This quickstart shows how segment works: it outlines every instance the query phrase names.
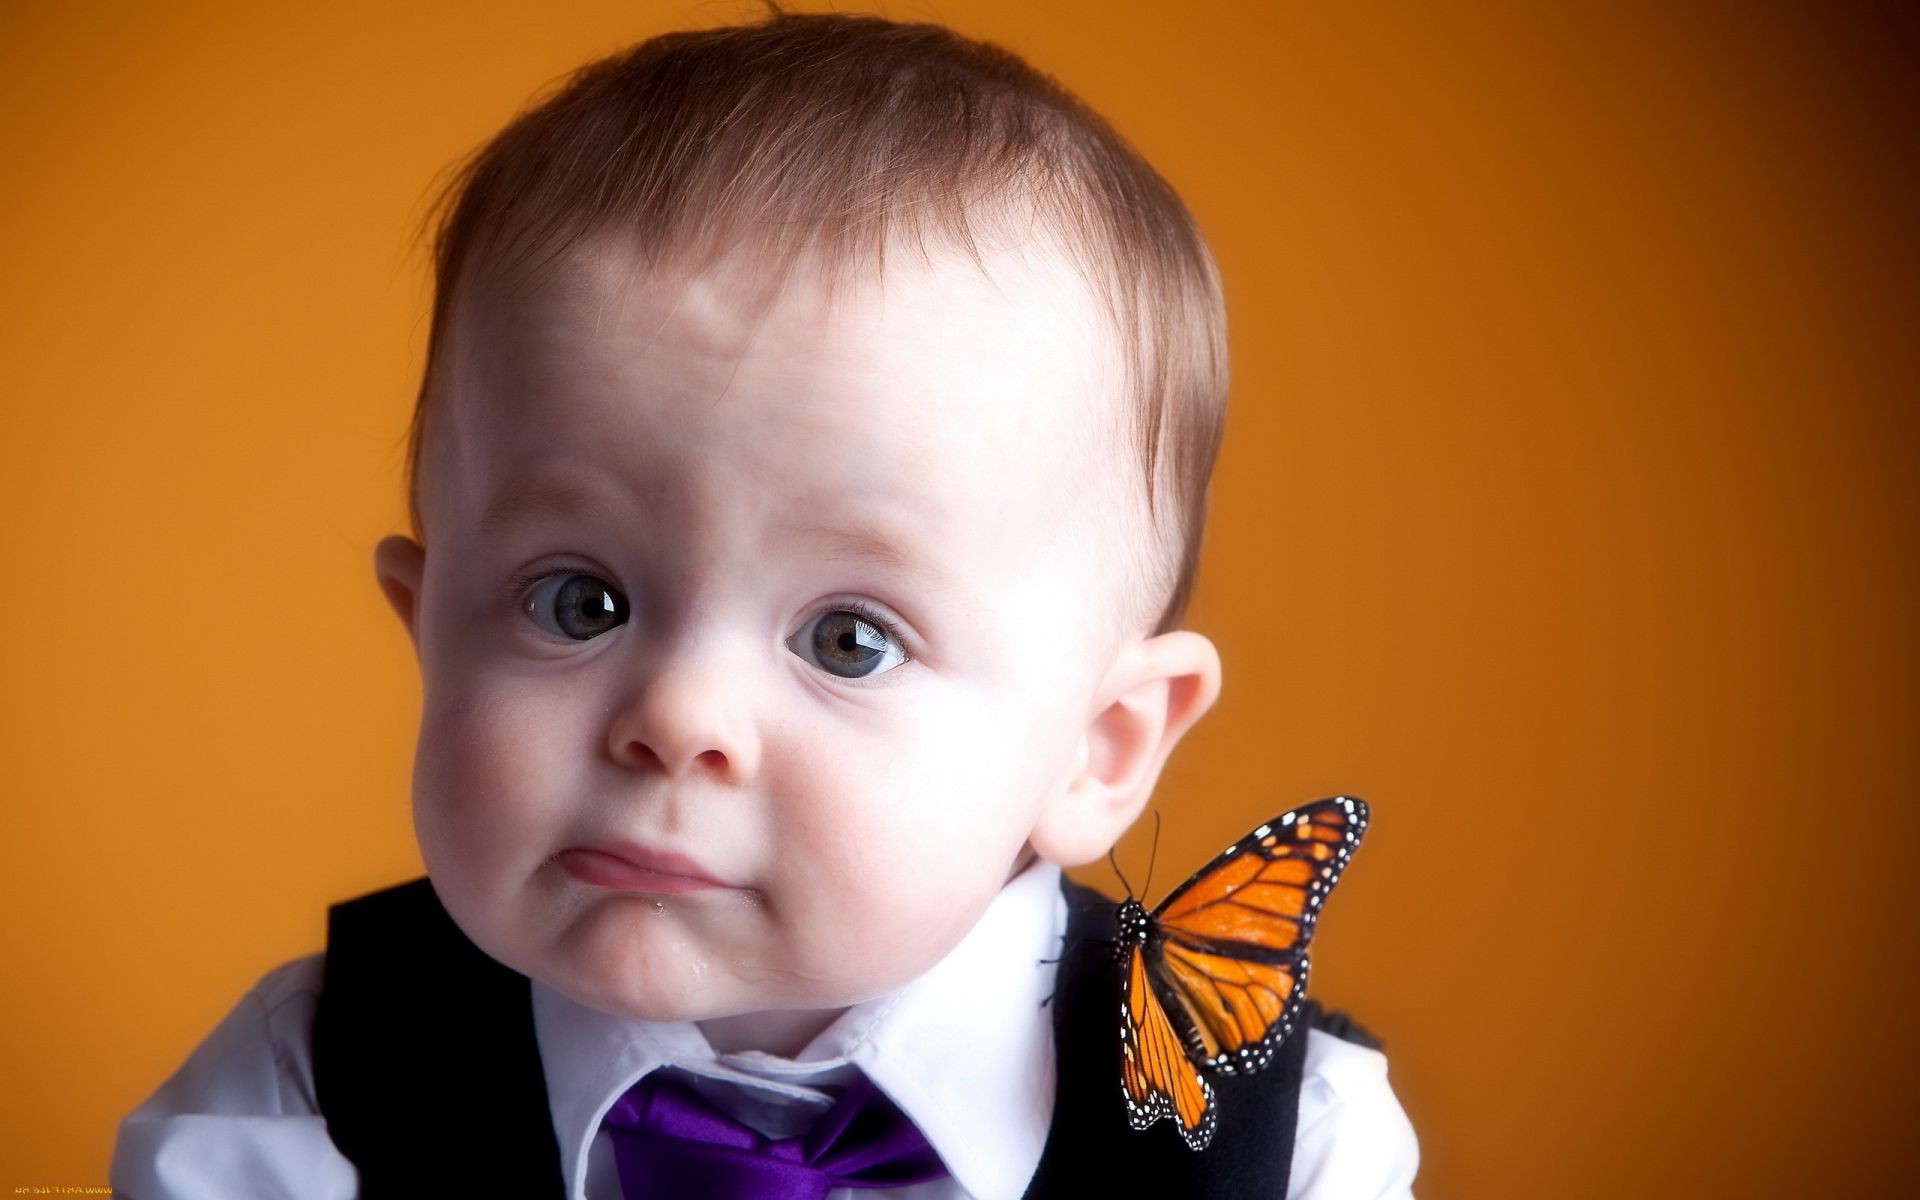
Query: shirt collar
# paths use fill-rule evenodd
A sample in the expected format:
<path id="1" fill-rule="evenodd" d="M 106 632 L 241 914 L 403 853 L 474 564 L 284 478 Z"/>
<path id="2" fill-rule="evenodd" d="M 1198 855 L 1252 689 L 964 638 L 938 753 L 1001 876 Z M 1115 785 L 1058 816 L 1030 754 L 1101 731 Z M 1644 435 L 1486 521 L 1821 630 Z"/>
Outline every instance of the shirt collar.
<path id="1" fill-rule="evenodd" d="M 670 1065 L 796 1100 L 820 1096 L 806 1084 L 843 1074 L 847 1063 L 859 1068 L 916 1123 L 966 1192 L 983 1200 L 1020 1197 L 1038 1166 L 1052 1119 L 1056 1072 L 1050 1014 L 1040 1006 L 1053 989 L 1056 957 L 1066 922 L 1059 867 L 1038 859 L 1005 885 L 960 944 L 926 973 L 893 993 L 851 1007 L 792 1060 L 755 1051 L 718 1056 L 692 1022 L 650 1022 L 599 1012 L 532 980 L 532 1008 L 568 1196 L 579 1197 L 594 1136 L 606 1112 L 625 1090 L 653 1068 Z"/>

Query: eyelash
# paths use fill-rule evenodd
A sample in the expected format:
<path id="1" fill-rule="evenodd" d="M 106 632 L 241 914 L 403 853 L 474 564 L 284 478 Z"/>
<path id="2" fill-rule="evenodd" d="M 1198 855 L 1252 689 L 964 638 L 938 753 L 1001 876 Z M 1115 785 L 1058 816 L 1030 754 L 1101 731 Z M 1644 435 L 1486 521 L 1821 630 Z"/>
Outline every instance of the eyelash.
<path id="1" fill-rule="evenodd" d="M 517 610 L 524 610 L 527 598 L 527 592 L 536 584 L 554 575 L 567 574 L 588 574 L 597 576 L 597 572 L 576 568 L 545 569 L 543 568 L 516 572 L 507 582 L 505 590 L 509 601 L 513 603 Z"/>
<path id="2" fill-rule="evenodd" d="M 859 600 L 849 600 L 842 602 L 835 602 L 832 608 L 823 611 L 845 611 L 880 629 L 891 639 L 905 651 L 906 640 L 896 626 L 884 616 Z"/>
<path id="3" fill-rule="evenodd" d="M 582 574 L 605 578 L 597 572 L 589 569 L 564 567 L 559 569 L 539 568 L 518 572 L 510 578 L 507 588 L 508 595 L 518 609 L 524 607 L 528 590 L 548 578 L 559 575 Z M 833 611 L 845 611 L 880 629 L 904 651 L 907 643 L 901 631 L 892 621 L 870 606 L 859 600 L 836 601 L 816 616 Z"/>

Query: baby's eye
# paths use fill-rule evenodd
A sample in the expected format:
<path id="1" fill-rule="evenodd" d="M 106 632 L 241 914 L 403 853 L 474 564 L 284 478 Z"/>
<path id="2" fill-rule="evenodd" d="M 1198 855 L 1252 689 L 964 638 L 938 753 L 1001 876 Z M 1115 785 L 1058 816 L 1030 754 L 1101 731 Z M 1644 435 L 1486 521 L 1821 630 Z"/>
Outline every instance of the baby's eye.
<path id="1" fill-rule="evenodd" d="M 791 649 L 837 675 L 850 679 L 870 677 L 892 669 L 907 659 L 897 631 L 884 617 L 859 605 L 845 605 L 822 613 L 796 633 L 788 644 Z"/>
<path id="2" fill-rule="evenodd" d="M 630 608 L 624 596 L 598 577 L 580 572 L 561 572 L 544 577 L 534 585 L 525 602 L 526 610 L 540 627 L 557 635 L 580 641 L 588 640 L 627 621 Z"/>

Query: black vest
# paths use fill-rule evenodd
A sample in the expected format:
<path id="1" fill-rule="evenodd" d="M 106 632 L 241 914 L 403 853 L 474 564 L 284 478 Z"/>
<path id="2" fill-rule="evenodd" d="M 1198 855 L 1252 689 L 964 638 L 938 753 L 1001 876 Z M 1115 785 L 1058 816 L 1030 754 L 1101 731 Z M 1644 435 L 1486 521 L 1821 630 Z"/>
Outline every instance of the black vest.
<path id="1" fill-rule="evenodd" d="M 434 1195 L 492 1195 L 528 1200 L 564 1200 L 561 1166 L 533 1024 L 529 979 L 485 955 L 459 930 L 424 877 L 331 906 L 322 991 L 312 1032 L 315 1095 L 334 1144 L 359 1170 L 361 1200 Z M 1052 1007 L 1059 1079 L 1053 1123 L 1027 1200 L 1106 1193 L 1175 1196 L 1283 1197 L 1286 1193 L 1307 1036 L 1297 1030 L 1266 1069 L 1250 1076 L 1212 1075 L 1219 1125 L 1207 1150 L 1190 1152 L 1167 1121 L 1138 1133 L 1129 1127 L 1121 1095 L 1118 1023 L 1119 975 L 1104 944 L 1116 931 L 1112 901 L 1065 879 L 1070 921 Z M 1308 1001 L 1308 1022 L 1350 1040 L 1376 1045 L 1340 1013 L 1325 1014 Z"/>

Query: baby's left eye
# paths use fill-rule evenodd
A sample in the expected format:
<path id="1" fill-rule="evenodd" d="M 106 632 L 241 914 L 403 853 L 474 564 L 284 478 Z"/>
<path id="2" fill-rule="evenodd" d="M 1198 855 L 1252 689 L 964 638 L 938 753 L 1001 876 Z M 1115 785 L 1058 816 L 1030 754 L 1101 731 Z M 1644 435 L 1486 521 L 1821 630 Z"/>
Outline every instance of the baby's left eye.
<path id="1" fill-rule="evenodd" d="M 788 643 L 789 647 L 835 674 L 848 679 L 867 678 L 893 669 L 907 660 L 898 631 L 886 619 L 862 606 L 845 605 L 823 613 L 797 632 Z"/>
<path id="2" fill-rule="evenodd" d="M 551 633 L 577 641 L 589 640 L 625 622 L 629 615 L 629 605 L 625 597 L 604 580 L 584 572 L 560 572 L 538 580 L 526 598 L 525 608 L 537 625 Z"/>

